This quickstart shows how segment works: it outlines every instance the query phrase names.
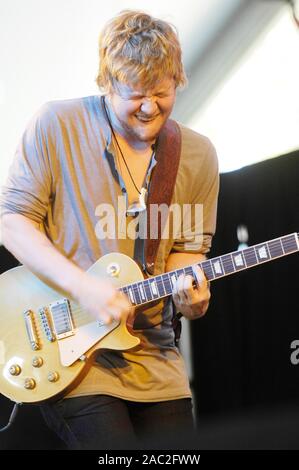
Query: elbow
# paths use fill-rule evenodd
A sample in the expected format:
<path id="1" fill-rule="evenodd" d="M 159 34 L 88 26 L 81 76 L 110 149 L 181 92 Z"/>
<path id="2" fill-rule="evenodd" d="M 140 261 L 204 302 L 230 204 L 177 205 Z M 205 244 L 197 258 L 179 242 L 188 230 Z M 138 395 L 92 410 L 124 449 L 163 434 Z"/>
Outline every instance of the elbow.
<path id="1" fill-rule="evenodd" d="M 6 214 L 1 217 L 1 241 L 4 246 L 10 251 L 10 249 L 9 245 L 10 245 L 9 241 L 11 238 L 11 219 L 10 214 Z"/>
<path id="2" fill-rule="evenodd" d="M 23 259 L 24 255 L 27 251 L 29 245 L 32 247 L 34 245 L 36 238 L 36 228 L 38 231 L 38 223 L 33 221 L 25 216 L 21 214 L 17 213 L 9 213 L 7 214 L 3 214 L 1 218 L 2 242 L 6 249 L 11 252 L 13 256 L 23 263 L 24 263 Z"/>

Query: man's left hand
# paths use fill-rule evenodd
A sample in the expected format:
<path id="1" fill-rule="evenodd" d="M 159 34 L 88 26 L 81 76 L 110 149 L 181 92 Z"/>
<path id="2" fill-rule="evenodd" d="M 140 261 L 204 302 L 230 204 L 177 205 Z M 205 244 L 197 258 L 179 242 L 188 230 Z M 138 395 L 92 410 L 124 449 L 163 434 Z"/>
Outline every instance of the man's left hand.
<path id="1" fill-rule="evenodd" d="M 196 319 L 202 317 L 207 311 L 211 294 L 210 293 L 209 284 L 199 266 L 193 266 L 193 271 L 195 275 L 195 278 L 189 275 L 180 275 L 174 287 L 172 294 L 175 305 L 179 312 L 181 312 L 184 317 L 190 320 Z M 196 286 L 193 285 L 195 280 Z"/>

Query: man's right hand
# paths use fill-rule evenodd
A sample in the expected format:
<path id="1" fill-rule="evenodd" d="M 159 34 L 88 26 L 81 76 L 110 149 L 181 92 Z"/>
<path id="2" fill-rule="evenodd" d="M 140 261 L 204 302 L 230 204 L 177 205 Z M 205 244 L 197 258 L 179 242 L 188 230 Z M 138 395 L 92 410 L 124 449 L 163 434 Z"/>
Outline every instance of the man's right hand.
<path id="1" fill-rule="evenodd" d="M 126 319 L 133 314 L 133 308 L 125 294 L 115 288 L 109 280 L 97 278 L 85 272 L 80 277 L 74 293 L 74 298 L 80 305 L 84 309 L 97 320 L 100 320 L 109 325 L 114 320 Z"/>

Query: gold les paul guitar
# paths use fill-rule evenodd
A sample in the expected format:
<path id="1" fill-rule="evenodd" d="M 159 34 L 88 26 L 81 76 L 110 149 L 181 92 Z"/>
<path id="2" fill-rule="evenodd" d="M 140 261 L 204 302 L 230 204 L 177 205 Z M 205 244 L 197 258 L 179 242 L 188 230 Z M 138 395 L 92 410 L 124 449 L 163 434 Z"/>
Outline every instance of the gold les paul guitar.
<path id="1" fill-rule="evenodd" d="M 62 296 L 62 294 L 50 288 L 23 266 L 9 270 L 0 276 L 0 393 L 19 403 L 38 403 L 63 394 L 78 381 L 86 369 L 94 352 L 100 349 L 127 350 L 136 347 L 140 340 L 129 332 L 125 321 L 115 321 L 107 326 L 93 318 L 77 305 Z M 98 260 L 89 270 L 90 274 L 100 277 L 109 277 L 116 287 L 126 293 L 133 305 L 138 306 L 171 295 L 174 284 L 181 273 L 193 274 L 193 266 L 145 279 L 138 265 L 130 258 L 123 254 L 111 253 Z M 199 263 L 207 278 L 211 281 L 277 258 L 299 251 L 298 232 L 266 242 L 262 243 Z"/>

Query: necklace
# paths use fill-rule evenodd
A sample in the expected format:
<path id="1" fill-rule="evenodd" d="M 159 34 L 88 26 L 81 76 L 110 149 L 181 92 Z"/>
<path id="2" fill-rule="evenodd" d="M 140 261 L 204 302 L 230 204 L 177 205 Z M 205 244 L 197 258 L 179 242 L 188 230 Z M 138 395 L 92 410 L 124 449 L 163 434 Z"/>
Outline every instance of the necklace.
<path id="1" fill-rule="evenodd" d="M 131 180 L 136 190 L 139 194 L 141 194 L 134 180 L 130 170 L 127 163 L 125 159 L 122 151 L 118 141 L 115 134 L 107 109 L 105 97 L 103 97 L 104 108 L 106 117 L 110 128 L 114 139 L 116 143 L 120 154 L 125 165 Z"/>
<path id="2" fill-rule="evenodd" d="M 111 131 L 122 159 L 125 165 L 131 180 L 135 188 L 139 195 L 139 203 L 135 202 L 127 208 L 127 215 L 134 215 L 139 212 L 146 210 L 146 203 L 147 189 L 143 186 L 140 191 L 136 184 L 129 168 L 122 151 L 113 128 L 107 108 L 105 97 L 102 97 L 104 108 L 105 114 Z"/>

